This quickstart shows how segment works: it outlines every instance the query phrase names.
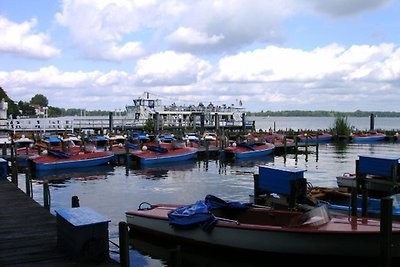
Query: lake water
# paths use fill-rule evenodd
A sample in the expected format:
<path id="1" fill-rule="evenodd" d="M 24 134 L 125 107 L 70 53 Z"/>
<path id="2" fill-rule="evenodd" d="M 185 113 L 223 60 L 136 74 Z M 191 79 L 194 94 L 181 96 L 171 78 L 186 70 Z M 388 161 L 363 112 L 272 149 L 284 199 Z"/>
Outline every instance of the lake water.
<path id="1" fill-rule="evenodd" d="M 335 118 L 333 117 L 248 117 L 248 120 L 255 121 L 256 129 L 260 129 L 267 130 L 271 129 L 274 130 L 286 130 L 290 129 L 297 130 L 301 129 L 316 130 L 323 130 L 331 128 L 334 126 Z M 389 130 L 394 130 L 396 131 L 400 129 L 400 117 L 374 117 L 374 129 Z M 362 130 L 370 130 L 370 117 L 348 117 L 347 119 L 349 126 L 353 126 L 355 129 Z"/>
<path id="2" fill-rule="evenodd" d="M 285 156 L 272 156 L 250 160 L 234 161 L 228 161 L 218 156 L 193 160 L 178 164 L 170 164 L 153 168 L 140 169 L 132 163 L 120 166 L 105 166 L 58 174 L 64 179 L 50 182 L 51 211 L 54 215 L 57 209 L 71 207 L 71 196 L 78 196 L 81 206 L 89 207 L 111 219 L 109 226 L 109 236 L 111 241 L 118 244 L 118 223 L 125 220 L 125 211 L 133 209 L 137 209 L 142 202 L 157 203 L 171 203 L 190 204 L 202 199 L 208 194 L 213 194 L 224 199 L 249 202 L 249 194 L 253 194 L 253 174 L 258 172 L 258 166 L 265 165 L 295 167 L 305 169 L 305 178 L 314 185 L 331 187 L 336 186 L 336 176 L 346 172 L 355 172 L 355 161 L 359 155 L 373 154 L 400 155 L 400 143 L 386 142 L 378 144 L 345 144 L 337 145 L 333 143 L 321 144 L 317 152 L 315 147 L 309 147 L 309 154 L 289 154 Z M 154 266 L 167 266 L 165 260 L 160 259 L 169 254 L 168 250 L 160 251 L 155 247 L 149 250 L 150 256 L 145 252 L 139 252 L 135 247 L 130 250 L 131 267 Z M 196 253 L 188 258 L 197 260 L 189 266 L 258 266 L 249 260 L 244 263 L 230 258 L 214 258 L 200 253 Z M 36 201 L 43 204 L 43 187 L 40 181 L 34 181 L 33 188 L 33 196 Z M 289 127 L 310 128 L 316 127 L 323 129 L 330 123 L 324 120 L 322 124 L 316 124 L 313 117 L 311 122 L 294 124 Z M 112 258 L 119 260 L 118 248 L 110 244 Z M 19 187 L 25 191 L 24 175 L 20 174 Z M 277 118 L 269 118 L 264 122 L 267 126 Z M 277 120 L 277 125 L 284 122 Z M 151 245 L 147 244 L 146 249 Z"/>

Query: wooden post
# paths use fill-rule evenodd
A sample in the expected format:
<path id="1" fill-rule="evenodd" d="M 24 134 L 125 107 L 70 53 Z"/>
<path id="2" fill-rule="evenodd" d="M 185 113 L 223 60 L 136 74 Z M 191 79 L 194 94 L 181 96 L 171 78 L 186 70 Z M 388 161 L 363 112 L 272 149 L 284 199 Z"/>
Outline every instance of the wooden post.
<path id="1" fill-rule="evenodd" d="M 284 146 L 284 152 L 285 160 L 286 162 L 287 148 L 287 139 L 285 134 L 284 136 L 284 140 L 283 138 Z"/>
<path id="2" fill-rule="evenodd" d="M 381 198 L 381 204 L 380 227 L 380 234 L 381 232 L 380 239 L 380 267 L 391 267 L 391 261 L 392 253 L 391 249 L 392 243 L 392 210 L 393 202 L 392 198 L 388 197 Z"/>
<path id="3" fill-rule="evenodd" d="M 129 249 L 129 239 L 127 223 L 122 221 L 120 222 L 119 223 L 119 242 L 120 258 L 120 262 L 121 266 L 128 267 L 130 266 Z"/>
<path id="4" fill-rule="evenodd" d="M 295 138 L 295 159 L 297 162 L 298 158 L 298 136 L 293 137 Z"/>
<path id="5" fill-rule="evenodd" d="M 78 196 L 73 196 L 71 199 L 71 207 L 73 208 L 80 207 L 79 199 Z"/>
<path id="6" fill-rule="evenodd" d="M 30 174 L 29 170 L 26 170 L 25 175 L 25 180 L 26 190 L 26 194 L 31 197 L 32 197 L 32 192 L 31 188 L 32 186 Z"/>
<path id="7" fill-rule="evenodd" d="M 352 212 L 352 216 L 356 216 L 357 214 L 357 198 L 359 191 L 360 193 L 361 179 L 359 171 L 359 160 L 356 160 L 356 186 L 352 188 L 351 193 L 351 200 Z"/>
<path id="8" fill-rule="evenodd" d="M 353 187 L 352 189 L 351 187 L 351 216 L 357 216 L 357 189 Z"/>
<path id="9" fill-rule="evenodd" d="M 305 160 L 307 163 L 308 159 L 308 137 L 309 139 L 308 134 L 306 138 L 305 141 L 306 139 L 305 144 Z"/>
<path id="10" fill-rule="evenodd" d="M 50 210 L 50 195 L 49 186 L 47 181 L 46 180 L 43 184 L 43 198 L 44 208 L 47 208 L 45 209 Z"/>

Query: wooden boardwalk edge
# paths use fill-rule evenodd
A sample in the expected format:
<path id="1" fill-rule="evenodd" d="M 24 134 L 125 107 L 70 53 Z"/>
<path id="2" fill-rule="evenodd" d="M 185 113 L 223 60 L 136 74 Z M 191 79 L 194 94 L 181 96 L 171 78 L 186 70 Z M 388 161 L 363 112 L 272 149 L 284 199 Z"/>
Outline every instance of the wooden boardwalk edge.
<path id="1" fill-rule="evenodd" d="M 15 185 L 6 178 L 0 181 L 0 266 L 66 266 L 121 266 L 113 261 L 102 263 L 82 263 L 76 262 L 71 259 L 64 253 L 57 248 L 57 218 L 42 206 L 27 195 Z"/>

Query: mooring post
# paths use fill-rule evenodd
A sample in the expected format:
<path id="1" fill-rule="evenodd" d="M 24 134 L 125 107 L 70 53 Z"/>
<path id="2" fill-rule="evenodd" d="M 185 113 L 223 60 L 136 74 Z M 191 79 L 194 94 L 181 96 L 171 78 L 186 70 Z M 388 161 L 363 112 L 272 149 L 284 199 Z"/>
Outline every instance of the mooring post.
<path id="1" fill-rule="evenodd" d="M 31 181 L 30 172 L 31 171 L 27 170 L 25 172 L 25 178 L 26 194 L 31 197 L 32 197 L 31 192 L 32 194 L 31 188 L 32 184 Z"/>
<path id="2" fill-rule="evenodd" d="M 283 138 L 284 148 L 284 154 L 286 160 L 287 148 L 287 139 L 285 134 Z"/>
<path id="3" fill-rule="evenodd" d="M 119 240 L 120 260 L 120 265 L 125 267 L 129 267 L 130 266 L 129 249 L 129 238 L 128 227 L 126 222 L 121 221 L 120 223 L 119 221 Z"/>
<path id="4" fill-rule="evenodd" d="M 390 197 L 385 197 L 381 199 L 381 204 L 380 227 L 380 267 L 387 267 L 391 266 L 391 261 L 392 253 L 391 249 L 392 245 L 392 213 L 393 199 Z"/>
<path id="5" fill-rule="evenodd" d="M 71 199 L 71 207 L 73 208 L 80 207 L 79 199 L 78 196 L 73 196 Z"/>
<path id="6" fill-rule="evenodd" d="M 307 163 L 308 159 L 308 148 L 309 142 L 308 138 L 309 138 L 306 132 L 305 145 L 305 160 Z"/>
<path id="7" fill-rule="evenodd" d="M 351 216 L 357 216 L 357 189 L 356 187 L 352 187 L 351 190 Z"/>
<path id="8" fill-rule="evenodd" d="M 45 209 L 50 210 L 50 197 L 49 186 L 47 181 L 46 180 L 43 184 L 43 198 L 44 208 L 47 208 Z"/>

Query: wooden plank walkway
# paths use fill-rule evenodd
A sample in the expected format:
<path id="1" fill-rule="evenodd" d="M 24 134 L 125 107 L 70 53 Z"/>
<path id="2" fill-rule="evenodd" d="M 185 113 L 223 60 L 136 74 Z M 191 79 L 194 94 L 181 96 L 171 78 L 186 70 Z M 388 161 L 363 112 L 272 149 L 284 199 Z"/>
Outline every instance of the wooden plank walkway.
<path id="1" fill-rule="evenodd" d="M 62 267 L 77 266 L 120 266 L 117 262 L 110 260 L 110 262 L 97 263 L 93 262 L 83 263 L 76 262 L 72 260 L 65 254 L 58 250 L 57 245 L 57 228 L 56 217 L 38 203 L 32 199 L 16 186 L 8 180 L 0 180 L 0 266 L 4 267 L 9 266 L 16 266 L 20 267 L 25 266 L 58 266 Z"/>

